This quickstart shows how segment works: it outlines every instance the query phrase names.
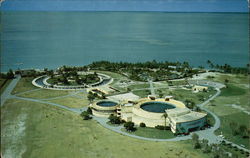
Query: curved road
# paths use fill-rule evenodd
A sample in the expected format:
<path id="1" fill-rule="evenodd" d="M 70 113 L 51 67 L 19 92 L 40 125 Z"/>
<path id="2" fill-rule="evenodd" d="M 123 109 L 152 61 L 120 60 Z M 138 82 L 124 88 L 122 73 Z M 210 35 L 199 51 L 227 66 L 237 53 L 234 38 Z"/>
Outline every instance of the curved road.
<path id="1" fill-rule="evenodd" d="M 215 135 L 214 133 L 220 126 L 220 120 L 218 116 L 217 116 L 212 112 L 204 107 L 207 103 L 215 98 L 220 95 L 221 92 L 220 89 L 215 86 L 214 87 L 217 91 L 217 93 L 201 104 L 198 105 L 201 109 L 207 112 L 213 116 L 215 120 L 215 122 L 214 126 L 208 129 L 194 132 L 198 134 L 200 139 L 207 139 L 211 145 L 212 142 L 213 143 L 219 144 L 223 139 L 220 137 Z M 54 103 L 48 102 L 44 100 L 41 100 L 29 98 L 19 97 L 11 94 L 12 91 L 21 77 L 17 76 L 16 78 L 11 81 L 11 82 L 2 94 L 1 97 L 1 106 L 3 106 L 4 102 L 8 99 L 18 99 L 46 104 L 50 105 L 70 111 L 79 114 L 83 111 L 87 109 L 87 107 L 79 108 L 69 108 L 69 107 Z M 161 142 L 162 141 L 178 141 L 191 139 L 191 135 L 172 138 L 170 139 L 161 139 L 147 138 L 138 136 L 131 134 L 128 133 L 121 130 L 123 128 L 120 124 L 120 126 L 112 126 L 107 124 L 108 119 L 106 118 L 102 118 L 93 116 L 93 119 L 100 123 L 104 127 L 121 134 L 135 138 L 150 141 L 157 141 Z M 232 143 L 234 145 L 232 146 L 236 146 L 240 149 L 250 152 L 250 150 L 244 148 L 238 145 L 233 143 L 226 140 L 223 140 L 228 143 Z M 72 93 L 74 94 L 69 94 L 71 95 L 78 94 L 76 93 Z"/>

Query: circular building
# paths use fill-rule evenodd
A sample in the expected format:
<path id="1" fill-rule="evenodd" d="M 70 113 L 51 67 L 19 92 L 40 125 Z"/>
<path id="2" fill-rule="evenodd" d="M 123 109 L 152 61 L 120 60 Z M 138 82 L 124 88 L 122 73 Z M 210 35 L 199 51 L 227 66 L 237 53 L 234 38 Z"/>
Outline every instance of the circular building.
<path id="1" fill-rule="evenodd" d="M 136 124 L 145 123 L 147 127 L 154 127 L 158 125 L 160 125 L 164 126 L 166 121 L 166 125 L 168 126 L 169 124 L 169 120 L 166 118 L 165 120 L 164 114 L 165 114 L 167 110 L 169 110 L 177 108 L 185 108 L 185 106 L 182 102 L 174 100 L 175 99 L 158 99 L 152 100 L 146 99 L 136 104 L 132 109 L 132 113 L 131 120 Z"/>
<path id="2" fill-rule="evenodd" d="M 173 99 L 169 95 L 165 99 L 161 98 L 160 99 L 152 98 L 147 98 L 138 100 L 133 102 L 129 101 L 119 102 L 119 104 L 116 102 L 108 100 L 104 100 L 96 102 L 90 105 L 92 109 L 93 115 L 100 117 L 109 117 L 110 113 L 119 116 L 122 120 L 126 121 L 133 121 L 136 125 L 140 125 L 140 123 L 145 123 L 147 127 L 166 126 L 170 128 L 173 133 L 188 133 L 197 130 L 202 129 L 206 123 L 206 118 L 207 114 L 205 113 L 192 111 L 186 107 L 184 103 Z"/>
<path id="3" fill-rule="evenodd" d="M 104 100 L 96 102 L 89 106 L 93 109 L 92 110 L 93 115 L 101 117 L 109 117 L 110 114 L 116 114 L 117 112 L 118 103 L 113 101 L 108 100 Z"/>

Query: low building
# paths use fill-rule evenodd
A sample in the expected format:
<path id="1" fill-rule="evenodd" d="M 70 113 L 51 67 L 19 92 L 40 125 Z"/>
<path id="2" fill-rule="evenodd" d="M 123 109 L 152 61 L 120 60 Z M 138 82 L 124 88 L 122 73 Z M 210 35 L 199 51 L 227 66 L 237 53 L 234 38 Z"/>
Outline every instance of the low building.
<path id="1" fill-rule="evenodd" d="M 207 114 L 205 113 L 191 111 L 190 109 L 186 108 L 176 108 L 174 109 L 166 110 L 166 114 L 167 112 L 170 125 L 169 123 L 172 132 L 175 133 L 188 133 L 196 130 L 200 130 L 206 123 L 206 118 Z"/>
<path id="2" fill-rule="evenodd" d="M 193 91 L 196 92 L 207 91 L 208 89 L 208 87 L 206 86 L 194 85 L 192 88 Z"/>
<path id="3" fill-rule="evenodd" d="M 107 100 L 97 102 L 91 105 L 93 115 L 101 117 L 109 117 L 110 113 L 119 116 L 122 120 L 126 121 L 131 121 L 135 123 L 135 125 L 140 125 L 140 123 L 144 123 L 148 127 L 154 127 L 159 125 L 162 126 L 166 126 L 170 127 L 173 133 L 188 133 L 192 131 L 201 129 L 205 125 L 207 113 L 194 112 L 186 108 L 185 104 L 179 101 L 172 99 L 172 96 L 167 96 L 164 98 L 146 98 L 130 101 L 126 100 L 120 101 L 106 101 Z M 167 117 L 163 116 L 167 113 Z"/>
<path id="4" fill-rule="evenodd" d="M 112 114 L 117 115 L 118 107 L 119 109 L 119 104 L 117 102 L 105 100 L 101 100 L 103 101 L 99 101 L 92 104 L 90 106 L 92 110 L 93 115 L 100 117 L 108 117 Z"/>

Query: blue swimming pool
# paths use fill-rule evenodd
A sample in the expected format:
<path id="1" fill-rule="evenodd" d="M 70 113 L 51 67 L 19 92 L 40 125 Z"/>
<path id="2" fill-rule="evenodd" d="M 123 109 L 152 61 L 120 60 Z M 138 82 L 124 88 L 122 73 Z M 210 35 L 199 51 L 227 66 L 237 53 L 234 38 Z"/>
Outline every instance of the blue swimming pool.
<path id="1" fill-rule="evenodd" d="M 99 106 L 108 107 L 116 106 L 118 104 L 116 102 L 110 101 L 99 101 L 101 102 L 97 102 L 98 107 Z"/>
<path id="2" fill-rule="evenodd" d="M 147 103 L 143 103 L 141 106 L 142 109 L 149 112 L 162 113 L 163 113 L 166 111 L 164 110 L 176 108 L 174 105 L 166 102 L 145 102 Z"/>

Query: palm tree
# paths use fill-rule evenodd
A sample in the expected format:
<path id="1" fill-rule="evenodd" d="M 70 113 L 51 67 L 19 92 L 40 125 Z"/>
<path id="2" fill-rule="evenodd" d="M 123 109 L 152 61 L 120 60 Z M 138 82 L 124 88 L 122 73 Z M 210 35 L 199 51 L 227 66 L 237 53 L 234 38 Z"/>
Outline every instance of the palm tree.
<path id="1" fill-rule="evenodd" d="M 165 130 L 166 128 L 166 120 L 168 116 L 168 115 L 169 114 L 165 113 L 161 116 L 164 117 L 165 121 Z"/>

